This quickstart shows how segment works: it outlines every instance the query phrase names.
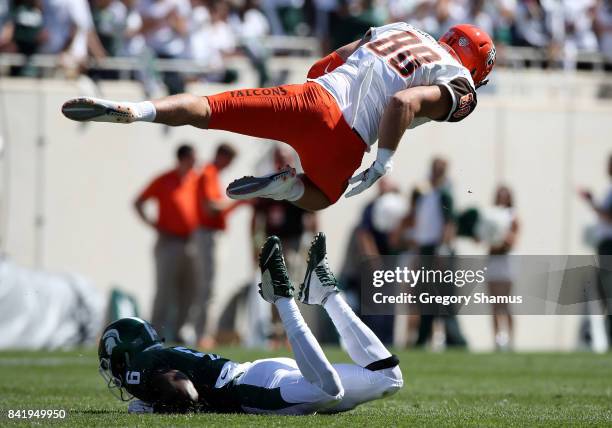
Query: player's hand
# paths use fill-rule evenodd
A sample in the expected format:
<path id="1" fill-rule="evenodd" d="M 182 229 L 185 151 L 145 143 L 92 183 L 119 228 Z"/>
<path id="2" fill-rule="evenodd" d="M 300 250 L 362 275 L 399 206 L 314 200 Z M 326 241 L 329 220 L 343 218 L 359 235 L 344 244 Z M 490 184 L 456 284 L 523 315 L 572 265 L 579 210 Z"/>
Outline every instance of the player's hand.
<path id="1" fill-rule="evenodd" d="M 154 413 L 154 409 L 152 405 L 141 400 L 136 399 L 129 402 L 128 409 L 128 413 L 135 414 Z"/>
<path id="2" fill-rule="evenodd" d="M 368 169 L 349 179 L 349 184 L 358 184 L 351 189 L 344 195 L 348 198 L 359 194 L 373 185 L 378 180 L 392 169 L 390 162 L 385 165 L 377 159 Z"/>

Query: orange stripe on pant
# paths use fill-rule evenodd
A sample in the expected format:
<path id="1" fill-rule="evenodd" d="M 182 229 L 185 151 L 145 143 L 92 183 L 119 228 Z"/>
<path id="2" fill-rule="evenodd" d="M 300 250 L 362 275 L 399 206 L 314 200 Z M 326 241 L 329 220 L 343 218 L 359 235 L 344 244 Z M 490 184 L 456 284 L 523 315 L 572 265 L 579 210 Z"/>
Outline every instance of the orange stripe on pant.
<path id="1" fill-rule="evenodd" d="M 207 97 L 211 110 L 210 129 L 224 130 L 251 136 L 282 141 L 293 147 L 297 152 L 306 175 L 329 199 L 331 203 L 335 203 L 345 191 L 349 179 L 361 163 L 366 147 L 365 143 L 347 124 L 334 98 L 321 86 L 313 81 L 302 84 L 294 85 L 285 85 L 269 88 L 244 89 L 225 92 Z"/>

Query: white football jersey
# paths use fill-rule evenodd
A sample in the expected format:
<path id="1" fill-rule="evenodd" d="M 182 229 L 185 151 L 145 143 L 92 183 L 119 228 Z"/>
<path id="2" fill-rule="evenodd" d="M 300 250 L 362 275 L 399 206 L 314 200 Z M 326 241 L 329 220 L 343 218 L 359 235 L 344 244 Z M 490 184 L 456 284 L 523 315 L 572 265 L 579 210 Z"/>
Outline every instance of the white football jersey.
<path id="1" fill-rule="evenodd" d="M 420 86 L 442 85 L 448 89 L 453 99 L 453 106 L 445 121 L 458 121 L 469 115 L 476 105 L 475 86 L 469 71 L 456 60 L 430 35 L 406 23 L 395 23 L 379 27 L 371 28 L 369 38 L 347 60 L 345 64 L 322 76 L 313 80 L 321 85 L 332 94 L 342 111 L 347 122 L 364 140 L 370 146 L 374 144 L 378 138 L 379 122 L 391 96 L 404 89 Z M 410 127 L 414 128 L 430 120 L 426 118 L 415 118 Z"/>

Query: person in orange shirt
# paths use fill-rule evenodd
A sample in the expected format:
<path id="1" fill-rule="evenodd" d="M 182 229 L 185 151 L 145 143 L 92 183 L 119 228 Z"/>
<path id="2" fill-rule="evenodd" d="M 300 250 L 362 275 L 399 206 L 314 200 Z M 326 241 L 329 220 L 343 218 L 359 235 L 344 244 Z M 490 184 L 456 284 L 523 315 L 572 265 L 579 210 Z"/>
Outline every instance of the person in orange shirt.
<path id="1" fill-rule="evenodd" d="M 194 194 L 197 190 L 198 176 L 194 170 L 195 154 L 193 147 L 185 144 L 178 148 L 176 154 L 177 163 L 176 167 L 156 177 L 135 200 L 134 207 L 137 213 L 144 223 L 155 229 L 158 235 L 154 250 L 156 270 L 156 292 L 153 304 L 152 324 L 170 341 L 182 341 L 179 335 L 179 331 L 187 319 L 190 304 L 196 292 L 195 273 L 195 257 L 196 253 L 190 238 L 198 225 L 198 205 Z M 156 200 L 158 207 L 158 213 L 155 219 L 147 215 L 144 208 L 145 203 L 150 200 Z"/>
<path id="2" fill-rule="evenodd" d="M 230 145 L 223 143 L 218 146 L 213 161 L 204 166 L 198 180 L 197 187 L 198 213 L 199 226 L 195 234 L 195 239 L 197 251 L 197 282 L 198 294 L 192 309 L 198 346 L 205 349 L 210 348 L 214 345 L 214 341 L 207 326 L 208 308 L 213 292 L 214 285 L 216 238 L 218 232 L 226 230 L 226 218 L 230 212 L 244 202 L 230 200 L 225 197 L 219 176 L 220 172 L 229 166 L 236 156 L 236 152 Z"/>

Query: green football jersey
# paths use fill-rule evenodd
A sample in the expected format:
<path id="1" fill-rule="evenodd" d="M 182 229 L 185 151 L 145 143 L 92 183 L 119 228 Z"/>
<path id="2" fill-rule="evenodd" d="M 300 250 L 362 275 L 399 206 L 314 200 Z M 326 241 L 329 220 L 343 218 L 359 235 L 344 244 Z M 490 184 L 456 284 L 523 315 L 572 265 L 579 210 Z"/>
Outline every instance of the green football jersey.
<path id="1" fill-rule="evenodd" d="M 201 404 L 215 411 L 230 411 L 235 409 L 237 403 L 229 397 L 227 387 L 215 388 L 223 367 L 229 360 L 214 354 L 208 354 L 182 347 L 152 349 L 140 353 L 129 363 L 125 376 L 125 388 L 134 396 L 144 401 L 152 401 L 152 394 L 154 390 L 152 386 L 154 375 L 171 370 L 178 370 L 189 378 L 198 392 Z"/>

